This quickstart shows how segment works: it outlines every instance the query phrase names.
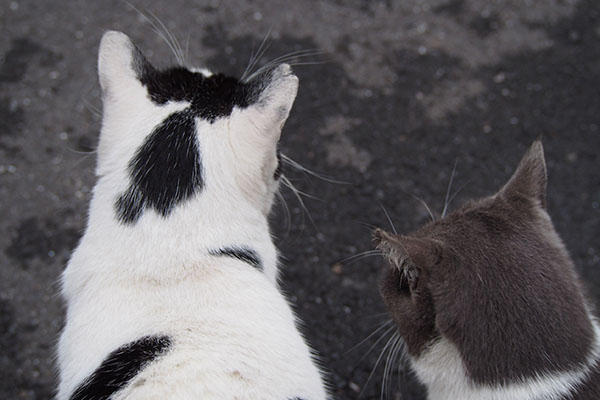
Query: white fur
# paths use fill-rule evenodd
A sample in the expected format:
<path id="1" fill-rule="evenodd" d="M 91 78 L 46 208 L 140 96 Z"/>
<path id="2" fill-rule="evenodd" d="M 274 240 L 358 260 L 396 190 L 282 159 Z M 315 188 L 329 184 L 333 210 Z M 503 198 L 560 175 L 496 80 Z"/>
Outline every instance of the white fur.
<path id="1" fill-rule="evenodd" d="M 484 386 L 474 384 L 466 374 L 466 370 L 456 346 L 443 337 L 417 359 L 411 360 L 412 366 L 417 376 L 428 389 L 428 400 L 557 400 L 570 393 L 587 378 L 593 367 L 600 363 L 600 326 L 594 320 L 595 341 L 587 359 L 582 364 L 581 368 L 562 373 L 542 374 L 536 378 L 524 380 L 523 382 L 500 386 Z"/>
<path id="2" fill-rule="evenodd" d="M 280 77 L 268 88 L 260 102 L 243 110 L 236 108 L 230 117 L 217 120 L 212 124 L 197 120 L 198 142 L 202 158 L 204 186 L 200 193 L 177 207 L 166 218 L 147 208 L 134 225 L 122 224 L 116 219 L 114 202 L 129 185 L 127 164 L 152 129 L 172 112 L 187 108 L 187 103 L 153 104 L 131 70 L 131 43 L 125 34 L 109 31 L 102 39 L 99 58 L 99 75 L 104 94 L 104 116 L 98 151 L 97 180 L 91 201 L 87 228 L 62 277 L 62 293 L 68 305 L 66 324 L 59 343 L 60 384 L 57 400 L 65 400 L 97 368 L 108 354 L 123 345 L 148 335 L 169 335 L 174 343 L 165 354 L 142 370 L 130 384 L 111 399 L 271 399 L 284 400 L 288 398 L 325 399 L 326 395 L 321 375 L 305 342 L 296 328 L 297 320 L 277 286 L 277 253 L 270 236 L 267 218 L 277 186 L 272 177 L 276 165 L 275 146 L 296 94 L 298 81 L 286 65 L 279 68 Z M 258 253 L 264 268 L 263 273 L 236 259 L 210 256 L 208 251 L 235 245 L 247 246 Z"/>

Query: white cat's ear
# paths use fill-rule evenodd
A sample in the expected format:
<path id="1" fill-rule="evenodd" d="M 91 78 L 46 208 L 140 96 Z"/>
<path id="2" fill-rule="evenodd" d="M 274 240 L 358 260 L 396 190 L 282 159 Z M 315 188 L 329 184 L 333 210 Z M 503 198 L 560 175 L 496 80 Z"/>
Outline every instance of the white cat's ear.
<path id="1" fill-rule="evenodd" d="M 543 146 L 541 140 L 537 139 L 531 146 L 520 162 L 515 172 L 506 185 L 502 188 L 500 192 L 510 199 L 523 198 L 528 198 L 538 202 L 542 207 L 546 208 L 546 197 L 547 175 Z"/>
<path id="2" fill-rule="evenodd" d="M 285 64 L 281 64 L 270 72 L 270 80 L 266 87 L 261 91 L 258 100 L 254 106 L 255 112 L 259 114 L 261 123 L 264 132 L 271 133 L 275 132 L 275 137 L 271 138 L 276 142 L 279 138 L 281 130 L 289 115 L 297 94 L 298 88 L 298 78 L 293 74 L 289 65 Z"/>
<path id="3" fill-rule="evenodd" d="M 143 72 L 149 65 L 145 58 L 138 48 L 132 43 L 128 36 L 123 33 L 115 31 L 108 31 L 102 37 L 99 50 L 98 63 L 98 68 L 100 84 L 105 95 L 115 95 L 122 90 L 127 90 L 134 84 L 139 84 L 139 78 Z"/>
<path id="4" fill-rule="evenodd" d="M 280 138 L 282 128 L 288 118 L 298 90 L 298 79 L 292 72 L 288 64 L 282 64 L 250 84 L 255 85 L 251 99 L 251 104 L 246 108 L 240 111 L 242 118 L 234 118 L 230 125 L 236 133 L 233 137 L 237 143 L 237 147 L 244 149 L 253 148 L 253 152 L 246 152 L 246 156 L 251 157 L 257 156 L 262 160 L 266 155 L 275 157 L 275 149 Z"/>

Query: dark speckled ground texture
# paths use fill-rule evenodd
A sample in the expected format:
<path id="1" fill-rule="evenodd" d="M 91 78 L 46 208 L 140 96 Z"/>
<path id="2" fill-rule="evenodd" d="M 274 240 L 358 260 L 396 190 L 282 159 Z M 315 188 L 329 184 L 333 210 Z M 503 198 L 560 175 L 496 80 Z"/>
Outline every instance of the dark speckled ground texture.
<path id="1" fill-rule="evenodd" d="M 288 169 L 287 174 L 299 189 L 320 199 L 305 199 L 313 224 L 289 191 L 284 194 L 292 213 L 289 229 L 281 207 L 273 219 L 280 249 L 285 257 L 284 285 L 306 325 L 306 332 L 331 373 L 334 392 L 339 399 L 380 399 L 383 361 L 367 383 L 386 338 L 375 344 L 377 335 L 352 350 L 386 319 L 376 290 L 380 266 L 377 258 L 364 258 L 352 263 L 341 260 L 372 248 L 368 224 L 388 226 L 380 202 L 388 210 L 398 231 L 410 231 L 426 221 L 427 213 L 408 193 L 422 197 L 435 210 L 441 211 L 453 164 L 458 161 L 454 188 L 466 185 L 452 204 L 493 192 L 506 180 L 530 142 L 543 134 L 549 173 L 548 208 L 596 304 L 600 303 L 600 162 L 600 3 L 593 0 L 513 0 L 293 1 L 170 1 L 134 2 L 140 8 L 156 14 L 187 47 L 191 63 L 241 76 L 252 52 L 271 28 L 272 43 L 260 62 L 298 50 L 313 49 L 324 53 L 304 61 L 321 63 L 294 67 L 301 81 L 298 97 L 282 139 L 283 152 L 308 168 L 349 184 L 334 184 Z M 95 68 L 97 48 L 103 30 L 115 29 L 127 32 L 154 63 L 164 66 L 175 60 L 167 46 L 135 11 L 121 1 L 0 1 L 0 348 L 0 399 L 49 399 L 55 386 L 54 347 L 64 314 L 55 284 L 84 226 L 93 177 L 100 104 Z M 386 392 L 387 399 L 423 399 L 422 390 L 405 374 L 394 373 Z"/>

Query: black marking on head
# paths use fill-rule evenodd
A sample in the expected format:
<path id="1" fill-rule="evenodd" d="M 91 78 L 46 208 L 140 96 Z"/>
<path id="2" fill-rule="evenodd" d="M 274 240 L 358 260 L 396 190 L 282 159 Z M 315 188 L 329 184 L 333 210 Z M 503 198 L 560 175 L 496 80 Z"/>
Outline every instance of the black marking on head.
<path id="1" fill-rule="evenodd" d="M 213 250 L 208 253 L 214 256 L 223 256 L 232 257 L 247 263 L 255 268 L 260 271 L 263 271 L 263 267 L 260 258 L 257 253 L 253 250 L 246 247 L 241 247 L 235 246 L 233 247 L 228 247 L 222 248 L 218 250 Z"/>
<path id="2" fill-rule="evenodd" d="M 274 172 L 273 178 L 276 180 L 280 178 L 282 174 L 283 170 L 282 160 L 281 157 L 281 153 L 279 149 L 277 149 L 276 158 L 277 156 L 277 166 Z"/>
<path id="3" fill-rule="evenodd" d="M 218 74 L 207 76 L 199 72 L 194 72 L 180 66 L 162 70 L 155 69 L 145 58 L 139 49 L 134 46 L 133 52 L 132 67 L 141 83 L 145 86 L 152 101 L 160 106 L 172 101 L 178 102 L 183 101 L 191 103 L 182 111 L 173 113 L 154 129 L 129 163 L 130 187 L 120 195 L 115 204 L 118 219 L 123 223 L 134 224 L 146 208 L 152 208 L 163 216 L 168 216 L 175 206 L 188 199 L 202 189 L 203 185 L 201 158 L 196 140 L 195 118 L 201 118 L 211 123 L 219 118 L 229 116 L 235 107 L 244 108 L 257 102 L 261 94 L 273 77 L 272 70 L 264 72 L 248 82 L 241 82 L 237 79 Z"/>
<path id="4" fill-rule="evenodd" d="M 135 223 L 145 208 L 149 207 L 166 217 L 175 206 L 188 199 L 203 187 L 201 159 L 196 140 L 194 115 L 186 110 L 170 115 L 150 134 L 129 163 L 129 168 L 131 179 L 130 187 L 118 199 L 115 205 L 118 217 L 123 223 Z"/>
<path id="5" fill-rule="evenodd" d="M 157 104 L 162 105 L 170 101 L 185 101 L 190 102 L 190 111 L 195 115 L 212 123 L 218 118 L 229 116 L 235 106 L 243 109 L 257 102 L 260 94 L 270 80 L 271 72 L 268 71 L 249 82 L 241 82 L 237 79 L 220 74 L 206 76 L 199 72 L 193 72 L 184 67 L 179 66 L 161 70 L 155 69 L 137 48 L 133 58 L 133 67 L 137 74 L 140 81 L 147 89 L 151 100 Z"/>
<path id="6" fill-rule="evenodd" d="M 107 400 L 116 392 L 125 386 L 148 364 L 167 351 L 172 344 L 171 339 L 167 336 L 147 336 L 135 341 L 127 344 L 119 348 L 108 355 L 101 364 L 71 395 L 70 400 Z"/>

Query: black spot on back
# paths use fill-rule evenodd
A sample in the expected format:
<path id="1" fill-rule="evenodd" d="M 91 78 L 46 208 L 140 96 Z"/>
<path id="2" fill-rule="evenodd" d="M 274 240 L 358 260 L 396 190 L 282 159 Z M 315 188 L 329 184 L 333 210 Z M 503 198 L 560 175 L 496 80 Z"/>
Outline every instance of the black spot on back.
<path id="1" fill-rule="evenodd" d="M 147 336 L 125 345 L 110 353 L 102 363 L 71 395 L 70 400 L 107 400 L 113 394 L 125 386 L 149 363 L 167 351 L 171 344 L 171 339 L 166 336 Z"/>
<path id="2" fill-rule="evenodd" d="M 203 187 L 201 159 L 196 140 L 194 115 L 188 111 L 184 110 L 172 114 L 161 123 L 148 137 L 130 162 L 129 167 L 131 179 L 130 187 L 118 199 L 115 205 L 119 219 L 125 223 L 135 223 L 145 208 L 149 207 L 164 216 L 168 216 L 176 205 L 186 200 Z"/>
<path id="3" fill-rule="evenodd" d="M 245 262 L 249 264 L 261 272 L 263 269 L 262 263 L 259 256 L 254 250 L 244 247 L 235 247 L 228 247 L 222 248 L 218 250 L 210 251 L 209 253 L 214 256 L 223 256 L 232 257 Z"/>

